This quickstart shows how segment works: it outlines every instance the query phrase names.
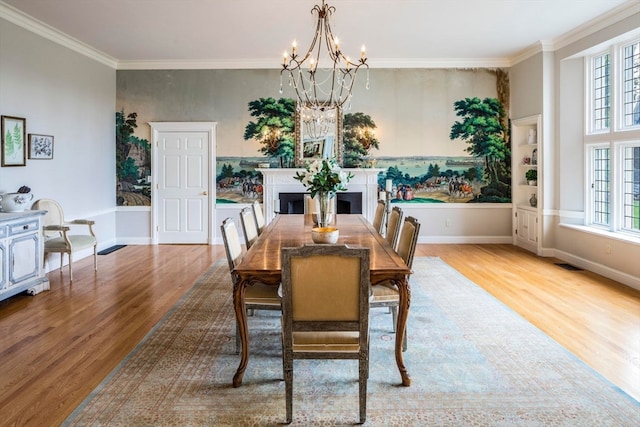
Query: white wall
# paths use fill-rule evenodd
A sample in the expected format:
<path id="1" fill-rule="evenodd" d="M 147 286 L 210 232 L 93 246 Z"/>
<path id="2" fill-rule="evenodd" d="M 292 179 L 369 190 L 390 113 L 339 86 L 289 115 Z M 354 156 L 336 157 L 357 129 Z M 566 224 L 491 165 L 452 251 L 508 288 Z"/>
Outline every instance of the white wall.
<path id="1" fill-rule="evenodd" d="M 636 241 L 617 238 L 610 233 L 596 233 L 583 227 L 575 226 L 584 224 L 585 214 L 584 123 L 585 88 L 583 60 L 575 55 L 636 28 L 640 15 L 636 14 L 633 18 L 626 19 L 589 36 L 578 40 L 554 52 L 540 53 L 512 67 L 511 72 L 512 118 L 535 114 L 542 114 L 544 131 L 544 186 L 543 214 L 545 255 L 553 256 L 640 289 L 640 244 Z"/>
<path id="2" fill-rule="evenodd" d="M 632 31 L 637 31 L 640 20 L 640 14 L 636 14 L 613 25 L 608 26 L 589 36 L 576 41 L 555 52 L 555 66 L 554 75 L 558 77 L 555 86 L 556 102 L 559 107 L 555 116 L 558 126 L 554 129 L 556 138 L 560 141 L 555 161 L 559 178 L 556 182 L 558 208 L 556 217 L 557 223 L 555 230 L 555 255 L 562 259 L 640 289 L 640 241 L 636 239 L 624 239 L 606 232 L 598 233 L 574 224 L 584 224 L 585 216 L 585 164 L 583 135 L 585 127 L 584 118 L 585 93 L 584 86 L 584 62 L 576 55 Z"/>
<path id="3" fill-rule="evenodd" d="M 0 193 L 15 192 L 22 184 L 31 187 L 34 198 L 51 198 L 60 201 L 68 219 L 81 218 L 94 219 L 100 248 L 111 246 L 116 241 L 115 210 L 115 70 L 60 45 L 47 40 L 0 17 L 0 114 L 26 118 L 26 133 L 40 133 L 54 136 L 53 160 L 27 160 L 26 167 L 0 167 Z"/>

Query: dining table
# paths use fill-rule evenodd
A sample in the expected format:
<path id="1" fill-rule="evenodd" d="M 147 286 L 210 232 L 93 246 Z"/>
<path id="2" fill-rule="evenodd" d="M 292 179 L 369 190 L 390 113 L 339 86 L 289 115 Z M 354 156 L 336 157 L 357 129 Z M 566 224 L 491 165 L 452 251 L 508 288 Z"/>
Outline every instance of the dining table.
<path id="1" fill-rule="evenodd" d="M 277 214 L 275 218 L 267 225 L 255 243 L 251 246 L 235 269 L 239 278 L 233 286 L 233 301 L 241 342 L 241 359 L 233 380 L 233 387 L 239 387 L 242 383 L 243 377 L 249 361 L 249 338 L 247 320 L 247 312 L 244 301 L 245 289 L 257 283 L 279 286 L 281 281 L 281 249 L 288 247 L 298 247 L 314 243 L 312 239 L 313 217 L 309 214 Z M 399 302 L 395 342 L 395 358 L 403 386 L 411 386 L 411 379 L 404 363 L 402 347 L 410 305 L 410 289 L 408 279 L 410 269 L 394 249 L 375 229 L 362 214 L 339 214 L 334 215 L 332 227 L 338 228 L 339 234 L 337 244 L 345 244 L 351 247 L 365 247 L 370 249 L 370 281 L 371 285 L 389 281 L 393 282 L 399 289 Z"/>

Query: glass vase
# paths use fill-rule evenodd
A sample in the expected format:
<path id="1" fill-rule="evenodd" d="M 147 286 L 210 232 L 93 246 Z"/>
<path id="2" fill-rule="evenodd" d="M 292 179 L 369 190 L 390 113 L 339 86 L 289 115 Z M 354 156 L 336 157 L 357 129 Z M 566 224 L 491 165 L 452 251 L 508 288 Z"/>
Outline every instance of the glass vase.
<path id="1" fill-rule="evenodd" d="M 317 193 L 318 200 L 319 204 L 319 211 L 317 220 L 318 224 L 318 227 L 328 227 L 331 222 L 332 218 L 332 214 L 330 212 L 330 205 L 331 193 L 322 191 Z"/>

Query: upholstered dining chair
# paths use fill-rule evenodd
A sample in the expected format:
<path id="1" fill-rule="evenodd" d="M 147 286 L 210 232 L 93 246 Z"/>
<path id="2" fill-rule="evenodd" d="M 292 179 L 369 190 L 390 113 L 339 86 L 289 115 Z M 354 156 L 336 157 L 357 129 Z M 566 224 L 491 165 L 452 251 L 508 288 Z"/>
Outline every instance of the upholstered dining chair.
<path id="1" fill-rule="evenodd" d="M 244 236 L 247 250 L 248 250 L 259 237 L 258 232 L 257 226 L 252 208 L 253 207 L 246 207 L 240 210 L 240 220 Z"/>
<path id="2" fill-rule="evenodd" d="M 399 238 L 396 252 L 399 254 L 411 270 L 420 229 L 420 224 L 418 220 L 411 216 L 405 218 Z M 372 299 L 370 304 L 372 308 L 379 307 L 389 307 L 392 313 L 393 325 L 393 331 L 396 332 L 397 320 L 397 311 L 399 304 L 399 292 L 397 286 L 390 282 L 385 282 L 372 286 Z M 407 350 L 407 335 L 406 330 L 403 339 L 403 351 Z"/>
<path id="3" fill-rule="evenodd" d="M 372 224 L 378 233 L 382 234 L 382 225 L 383 225 L 386 213 L 386 203 L 382 200 L 378 200 L 376 210 L 374 216 L 373 222 Z"/>
<path id="4" fill-rule="evenodd" d="M 93 229 L 94 221 L 83 219 L 77 219 L 70 221 L 65 221 L 62 207 L 57 201 L 50 199 L 40 199 L 33 203 L 32 210 L 44 210 L 46 213 L 43 218 L 44 248 L 45 257 L 50 253 L 60 253 L 60 272 L 62 273 L 64 254 L 68 255 L 69 261 L 68 265 L 69 269 L 69 281 L 73 282 L 72 262 L 73 264 L 73 253 L 93 247 L 94 271 L 97 271 L 97 240 Z"/>
<path id="5" fill-rule="evenodd" d="M 255 221 L 258 233 L 259 236 L 264 229 L 266 224 L 265 217 L 263 212 L 262 207 L 258 201 L 254 201 L 251 206 L 253 211 Z"/>
<path id="6" fill-rule="evenodd" d="M 281 310 L 281 304 L 277 287 L 259 283 L 255 283 L 246 287 L 245 296 L 245 305 L 247 310 Z M 235 222 L 230 218 L 226 218 L 221 225 L 221 231 L 232 281 L 234 285 L 238 282 L 239 278 L 235 271 L 235 267 L 239 264 L 242 259 L 243 253 L 239 235 Z M 236 342 L 235 347 L 236 353 L 239 353 L 240 345 L 240 339 L 237 321 L 236 323 Z"/>
<path id="7" fill-rule="evenodd" d="M 369 371 L 369 300 L 370 296 L 369 275 L 369 248 L 351 248 L 345 245 L 307 245 L 296 248 L 284 248 L 281 254 L 282 276 L 282 319 L 283 365 L 285 381 L 286 409 L 286 422 L 291 424 L 293 409 L 293 359 L 356 359 L 359 364 L 359 422 L 364 423 L 366 419 L 367 382 Z"/>
<path id="8" fill-rule="evenodd" d="M 395 251 L 396 247 L 398 238 L 401 227 L 402 226 L 403 212 L 401 208 L 397 206 L 395 206 L 390 213 L 387 223 L 387 227 L 385 235 L 385 238 Z"/>

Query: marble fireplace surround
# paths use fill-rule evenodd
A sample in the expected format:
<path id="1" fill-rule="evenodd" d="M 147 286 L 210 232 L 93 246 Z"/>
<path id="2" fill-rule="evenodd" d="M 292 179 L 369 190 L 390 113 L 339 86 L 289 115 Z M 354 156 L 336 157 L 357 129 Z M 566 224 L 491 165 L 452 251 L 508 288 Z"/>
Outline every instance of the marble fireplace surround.
<path id="1" fill-rule="evenodd" d="M 302 173 L 303 169 L 288 168 L 284 169 L 280 168 L 258 168 L 257 170 L 263 174 L 263 207 L 266 221 L 269 222 L 274 218 L 276 209 L 279 209 L 279 193 L 308 193 L 305 187 L 298 181 L 294 179 L 297 170 Z M 344 169 L 354 175 L 347 187 L 347 193 L 360 192 L 362 195 L 362 215 L 371 222 L 373 220 L 378 198 L 378 174 L 386 169 L 379 168 L 368 168 L 364 169 Z"/>

